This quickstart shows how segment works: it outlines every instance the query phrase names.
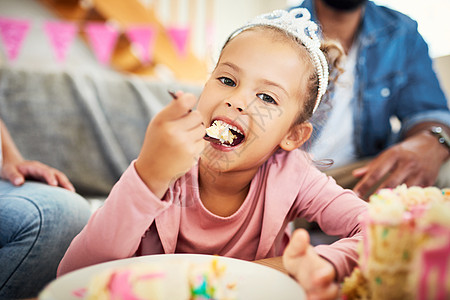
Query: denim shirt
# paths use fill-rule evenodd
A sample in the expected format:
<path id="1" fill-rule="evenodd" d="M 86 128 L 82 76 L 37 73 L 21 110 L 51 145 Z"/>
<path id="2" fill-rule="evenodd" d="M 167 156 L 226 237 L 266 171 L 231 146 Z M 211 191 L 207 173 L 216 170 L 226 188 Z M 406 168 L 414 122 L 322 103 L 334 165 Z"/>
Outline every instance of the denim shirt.
<path id="1" fill-rule="evenodd" d="M 416 125 L 422 122 L 432 121 L 444 124 L 450 127 L 450 113 L 445 96 L 440 86 L 436 75 L 432 67 L 432 61 L 428 53 L 428 46 L 417 30 L 417 23 L 410 18 L 396 11 L 380 6 L 368 0 L 359 32 L 359 50 L 355 74 L 355 84 L 354 137 L 356 152 L 359 157 L 376 155 L 384 149 L 402 138 L 406 132 Z M 396 116 L 402 124 L 400 132 L 395 135 L 392 131 L 390 120 L 391 116 Z M 312 14 L 312 19 L 316 21 L 314 0 L 305 0 L 300 7 L 306 7 Z"/>

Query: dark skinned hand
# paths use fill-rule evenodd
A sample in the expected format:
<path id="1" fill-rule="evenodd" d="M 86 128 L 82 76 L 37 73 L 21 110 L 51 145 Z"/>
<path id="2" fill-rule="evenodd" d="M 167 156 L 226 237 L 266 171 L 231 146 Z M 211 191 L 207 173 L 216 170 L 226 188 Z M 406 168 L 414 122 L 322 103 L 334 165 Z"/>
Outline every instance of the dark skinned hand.
<path id="1" fill-rule="evenodd" d="M 432 134 L 426 131 L 421 131 L 384 151 L 367 165 L 353 171 L 353 175 L 361 179 L 356 185 L 353 190 L 361 197 L 367 199 L 369 191 L 374 191 L 375 186 L 379 184 L 378 189 L 383 188 L 393 188 L 400 184 L 404 183 L 408 186 L 426 186 L 433 185 L 436 179 L 442 164 L 448 159 L 450 152 L 441 144 L 437 140 Z"/>

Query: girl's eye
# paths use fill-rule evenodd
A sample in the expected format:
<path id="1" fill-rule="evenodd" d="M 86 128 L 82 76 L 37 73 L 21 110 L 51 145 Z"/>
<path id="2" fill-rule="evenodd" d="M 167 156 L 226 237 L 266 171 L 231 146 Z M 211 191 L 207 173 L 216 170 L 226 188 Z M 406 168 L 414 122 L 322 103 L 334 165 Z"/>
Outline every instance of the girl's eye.
<path id="1" fill-rule="evenodd" d="M 226 77 L 219 77 L 218 79 L 224 84 L 228 86 L 234 87 L 236 86 L 235 82 L 231 79 Z"/>
<path id="2" fill-rule="evenodd" d="M 266 94 L 262 93 L 261 94 L 257 94 L 257 97 L 261 99 L 263 101 L 267 103 L 273 104 L 277 105 L 277 102 L 270 96 Z"/>

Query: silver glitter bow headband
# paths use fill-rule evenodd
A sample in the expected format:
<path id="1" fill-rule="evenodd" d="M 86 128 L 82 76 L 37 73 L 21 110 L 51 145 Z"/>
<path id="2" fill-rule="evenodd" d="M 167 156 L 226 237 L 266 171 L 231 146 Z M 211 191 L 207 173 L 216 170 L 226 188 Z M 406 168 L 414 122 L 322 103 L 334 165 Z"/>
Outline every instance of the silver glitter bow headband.
<path id="1" fill-rule="evenodd" d="M 319 85 L 317 99 L 313 110 L 313 114 L 319 105 L 323 96 L 327 90 L 329 74 L 327 61 L 323 53 L 320 48 L 321 42 L 318 35 L 318 25 L 311 20 L 310 12 L 305 8 L 297 8 L 290 11 L 280 10 L 276 10 L 272 12 L 258 16 L 236 31 L 228 38 L 231 39 L 246 29 L 260 25 L 272 26 L 280 29 L 296 37 L 305 46 L 311 57 L 316 71 L 318 75 Z"/>

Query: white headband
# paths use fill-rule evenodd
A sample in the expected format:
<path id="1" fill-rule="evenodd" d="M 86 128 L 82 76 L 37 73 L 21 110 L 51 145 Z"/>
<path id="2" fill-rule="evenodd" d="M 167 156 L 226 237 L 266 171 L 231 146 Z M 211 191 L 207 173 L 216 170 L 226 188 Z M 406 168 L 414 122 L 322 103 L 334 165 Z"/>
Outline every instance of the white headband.
<path id="1" fill-rule="evenodd" d="M 298 38 L 308 51 L 312 59 L 316 71 L 318 75 L 319 83 L 318 93 L 315 105 L 313 109 L 313 113 L 315 112 L 321 101 L 322 97 L 325 93 L 327 89 L 329 73 L 328 68 L 328 64 L 324 55 L 320 48 L 321 42 L 318 36 L 318 28 L 317 24 L 310 20 L 310 12 L 305 8 L 297 8 L 290 11 L 280 10 L 276 10 L 272 12 L 258 16 L 237 30 L 230 36 L 228 41 L 246 29 L 260 25 L 272 26 L 280 29 Z"/>

